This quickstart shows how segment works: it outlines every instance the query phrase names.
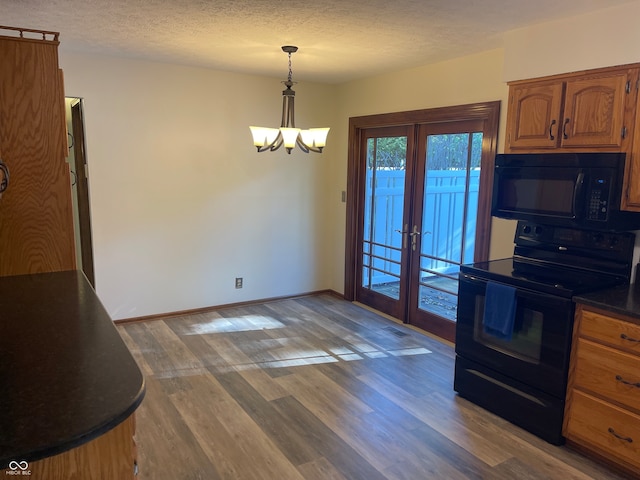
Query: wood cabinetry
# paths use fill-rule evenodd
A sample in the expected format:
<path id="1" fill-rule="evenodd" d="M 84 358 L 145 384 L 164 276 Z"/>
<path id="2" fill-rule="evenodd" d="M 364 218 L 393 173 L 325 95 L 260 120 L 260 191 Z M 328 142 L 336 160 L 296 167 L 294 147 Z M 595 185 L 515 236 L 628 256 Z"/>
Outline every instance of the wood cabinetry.
<path id="1" fill-rule="evenodd" d="M 568 441 L 588 450 L 597 456 L 609 461 L 630 472 L 637 472 L 640 467 L 640 326 L 625 316 L 608 313 L 579 304 L 577 308 L 563 433 Z"/>
<path id="2" fill-rule="evenodd" d="M 32 480 L 62 479 L 73 480 L 104 479 L 133 480 L 136 474 L 137 464 L 135 443 L 133 437 L 135 433 L 135 418 L 133 413 L 129 418 L 111 430 L 99 437 L 85 444 L 55 456 L 48 457 L 30 464 L 29 468 Z"/>
<path id="3" fill-rule="evenodd" d="M 75 268 L 75 254 L 69 166 L 65 161 L 67 144 L 62 73 L 58 65 L 58 34 L 54 32 L 37 32 L 0 26 L 0 157 L 10 170 L 10 184 L 0 200 L 0 276 L 71 270 Z"/>
<path id="4" fill-rule="evenodd" d="M 627 194 L 623 198 L 622 208 L 625 210 L 636 211 L 640 211 L 640 117 L 637 112 L 640 111 L 640 95 L 638 95 L 636 101 L 635 107 L 637 117 L 635 127 L 633 131 L 632 144 L 631 148 L 627 155 L 624 190 Z"/>
<path id="5" fill-rule="evenodd" d="M 625 151 L 630 147 L 634 120 L 638 73 L 638 68 L 620 67 L 556 76 L 543 79 L 514 82 L 510 83 L 505 152 L 534 152 L 560 148 L 564 151 L 596 150 L 609 151 Z"/>

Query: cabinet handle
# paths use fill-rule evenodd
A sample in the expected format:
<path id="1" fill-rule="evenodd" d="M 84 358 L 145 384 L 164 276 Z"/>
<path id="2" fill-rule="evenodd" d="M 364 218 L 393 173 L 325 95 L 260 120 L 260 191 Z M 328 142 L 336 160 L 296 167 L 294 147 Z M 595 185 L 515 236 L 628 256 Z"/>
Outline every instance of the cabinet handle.
<path id="1" fill-rule="evenodd" d="M 609 427 L 608 430 L 608 432 L 617 438 L 632 444 L 633 440 L 631 437 L 626 437 L 621 435 L 616 432 L 615 431 L 613 428 Z"/>
<path id="2" fill-rule="evenodd" d="M 549 129 L 549 139 L 551 140 L 555 140 L 555 138 L 552 133 L 552 129 L 555 124 L 556 124 L 556 120 L 554 119 L 553 119 L 550 124 Z"/>
<path id="3" fill-rule="evenodd" d="M 0 194 L 6 190 L 8 186 L 9 182 L 9 170 L 7 166 L 3 163 L 1 159 L 0 160 L 0 171 L 2 172 L 2 176 L 0 176 Z"/>
<path id="4" fill-rule="evenodd" d="M 620 334 L 620 336 L 621 339 L 629 341 L 629 342 L 640 343 L 640 340 L 629 337 L 625 334 L 624 333 Z"/>
<path id="5" fill-rule="evenodd" d="M 571 119 L 567 118 L 566 118 L 564 122 L 563 129 L 563 137 L 564 139 L 568 139 L 568 135 L 566 131 L 566 128 Z"/>
<path id="6" fill-rule="evenodd" d="M 626 385 L 629 385 L 638 388 L 640 388 L 640 382 L 630 382 L 626 380 L 624 380 L 622 376 L 618 375 L 616 375 L 615 380 Z"/>

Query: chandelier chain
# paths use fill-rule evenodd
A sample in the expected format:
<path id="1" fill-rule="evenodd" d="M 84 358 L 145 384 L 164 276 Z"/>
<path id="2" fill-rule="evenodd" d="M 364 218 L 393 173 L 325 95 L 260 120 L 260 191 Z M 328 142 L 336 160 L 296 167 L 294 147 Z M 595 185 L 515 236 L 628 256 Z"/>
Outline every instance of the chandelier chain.
<path id="1" fill-rule="evenodd" d="M 292 59 L 291 61 L 292 52 L 288 52 L 288 64 L 289 68 L 288 75 L 288 82 L 292 82 Z"/>

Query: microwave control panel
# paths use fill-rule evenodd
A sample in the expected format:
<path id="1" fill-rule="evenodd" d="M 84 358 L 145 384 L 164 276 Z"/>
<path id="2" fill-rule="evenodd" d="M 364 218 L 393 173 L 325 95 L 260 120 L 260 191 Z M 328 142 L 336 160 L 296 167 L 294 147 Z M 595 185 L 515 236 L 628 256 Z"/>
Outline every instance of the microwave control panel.
<path id="1" fill-rule="evenodd" d="M 610 179 L 601 177 L 592 177 L 590 180 L 587 191 L 586 214 L 586 219 L 594 221 L 606 221 L 608 217 L 609 205 Z"/>

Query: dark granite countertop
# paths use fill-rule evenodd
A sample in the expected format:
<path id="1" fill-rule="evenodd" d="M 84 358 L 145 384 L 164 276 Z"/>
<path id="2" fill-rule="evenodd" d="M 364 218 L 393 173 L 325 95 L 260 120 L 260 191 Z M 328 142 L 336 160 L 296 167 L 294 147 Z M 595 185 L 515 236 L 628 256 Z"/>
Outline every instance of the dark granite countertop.
<path id="1" fill-rule="evenodd" d="M 102 435 L 129 417 L 143 400 L 145 390 L 144 377 L 91 286 L 81 272 L 70 271 L 7 277 L 0 277 L 0 467 L 6 467 L 10 461 L 33 461 L 69 450 Z"/>
<path id="2" fill-rule="evenodd" d="M 640 324 L 640 286 L 637 287 L 634 283 L 630 285 L 623 285 L 591 293 L 576 296 L 573 298 L 576 303 L 592 306 L 611 312 L 628 316 L 633 323 Z"/>

